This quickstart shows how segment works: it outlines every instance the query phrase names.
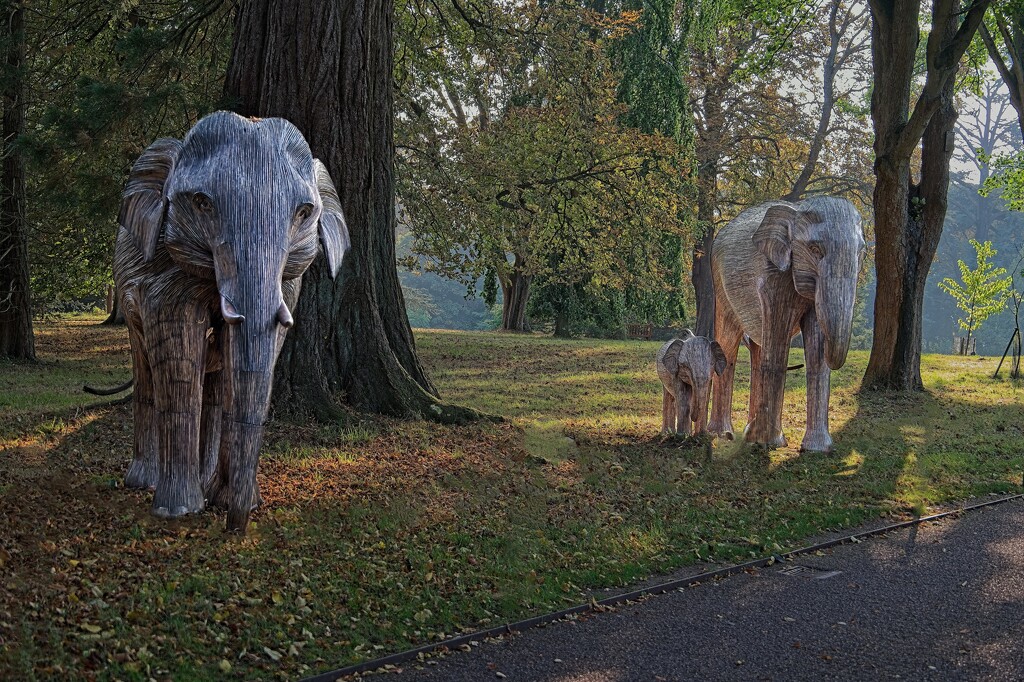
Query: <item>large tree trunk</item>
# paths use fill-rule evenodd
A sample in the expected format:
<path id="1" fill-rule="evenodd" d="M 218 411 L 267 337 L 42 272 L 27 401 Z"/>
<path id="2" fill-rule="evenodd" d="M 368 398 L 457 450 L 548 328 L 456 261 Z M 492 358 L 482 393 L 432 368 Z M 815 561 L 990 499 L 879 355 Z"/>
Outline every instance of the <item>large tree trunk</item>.
<path id="1" fill-rule="evenodd" d="M 872 115 L 875 130 L 876 178 L 873 201 L 875 217 L 877 290 L 875 305 L 875 331 L 863 388 L 910 391 L 922 389 L 920 367 L 922 310 L 926 278 L 940 237 L 945 214 L 949 176 L 948 165 L 952 149 L 952 129 L 957 116 L 953 106 L 953 88 L 959 61 L 988 3 L 984 0 L 973 2 L 958 32 L 960 13 L 956 2 L 937 3 L 933 8 L 933 31 L 928 44 L 928 76 L 912 116 L 908 116 L 910 92 L 919 33 L 917 0 L 872 0 L 872 40 L 874 83 Z M 922 143 L 922 171 L 919 185 L 911 185 L 910 157 L 917 144 Z"/>
<path id="2" fill-rule="evenodd" d="M 703 98 L 703 127 L 698 130 L 697 167 L 697 216 L 700 235 L 693 248 L 692 281 L 695 292 L 696 314 L 695 335 L 714 338 L 715 297 L 711 266 L 713 241 L 715 237 L 715 223 L 718 204 L 718 176 L 723 148 L 724 112 L 722 106 L 723 97 L 720 82 L 706 84 L 707 89 Z"/>
<path id="3" fill-rule="evenodd" d="M 264 0 L 244 0 L 238 8 L 233 48 L 224 93 L 239 114 L 286 117 L 304 133 L 315 155 L 325 163 L 337 187 L 347 221 L 352 243 L 337 281 L 331 279 L 321 258 L 305 274 L 295 320 L 278 362 L 274 391 L 274 405 L 303 409 L 324 418 L 336 417 L 332 397 L 342 393 L 355 408 L 400 416 L 419 416 L 446 421 L 462 421 L 477 416 L 474 411 L 441 404 L 419 363 L 398 280 L 395 253 L 395 225 L 392 50 L 393 0 L 302 0 L 291 4 Z"/>
<path id="4" fill-rule="evenodd" d="M 525 274 L 515 268 L 508 279 L 502 278 L 503 299 L 502 310 L 502 331 L 529 332 L 530 328 L 526 314 L 526 310 L 529 297 L 529 290 L 532 277 Z"/>
<path id="5" fill-rule="evenodd" d="M 0 30 L 0 45 L 6 46 L 3 86 L 2 150 L 3 160 L 0 169 L 0 357 L 35 360 L 35 354 L 32 323 L 27 244 L 25 182 L 23 155 L 16 145 L 17 139 L 24 131 L 25 106 L 23 92 L 23 73 L 25 54 L 25 28 L 24 8 L 20 1 L 3 3 L 4 10 Z"/>

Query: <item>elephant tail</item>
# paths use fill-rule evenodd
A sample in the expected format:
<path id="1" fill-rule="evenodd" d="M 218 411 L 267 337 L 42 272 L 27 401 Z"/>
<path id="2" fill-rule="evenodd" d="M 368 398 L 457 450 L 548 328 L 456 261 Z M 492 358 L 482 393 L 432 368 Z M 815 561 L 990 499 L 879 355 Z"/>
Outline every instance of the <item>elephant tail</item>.
<path id="1" fill-rule="evenodd" d="M 134 379 L 129 379 L 125 384 L 111 388 L 99 388 L 93 387 L 87 384 L 83 386 L 83 391 L 92 395 L 103 396 L 115 395 L 131 388 L 133 384 Z"/>

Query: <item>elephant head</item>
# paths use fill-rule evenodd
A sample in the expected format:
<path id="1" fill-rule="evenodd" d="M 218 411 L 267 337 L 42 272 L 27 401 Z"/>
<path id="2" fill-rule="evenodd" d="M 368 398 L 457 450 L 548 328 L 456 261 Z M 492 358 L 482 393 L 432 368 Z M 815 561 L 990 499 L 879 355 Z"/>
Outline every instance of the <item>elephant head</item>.
<path id="1" fill-rule="evenodd" d="M 659 366 L 659 373 L 667 388 L 680 383 L 690 387 L 688 398 L 690 419 L 698 424 L 697 433 L 703 432 L 706 422 L 708 401 L 710 394 L 713 373 L 719 375 L 725 370 L 727 361 L 724 352 L 718 342 L 702 336 L 696 336 L 687 328 L 681 338 L 674 339 L 665 346 L 659 356 L 659 365 L 663 365 L 664 371 Z M 673 389 L 669 389 L 677 399 L 684 398 Z"/>
<path id="2" fill-rule="evenodd" d="M 300 277 L 313 261 L 321 244 L 332 278 L 337 273 L 350 240 L 336 190 L 324 165 L 314 157 L 302 134 L 289 122 L 280 118 L 251 119 L 219 111 L 200 120 L 182 140 L 160 139 L 148 148 L 135 164 L 124 195 L 120 220 L 147 261 L 153 259 L 161 240 L 175 263 L 190 276 L 211 281 L 216 291 L 210 305 L 222 315 L 227 332 L 223 345 L 225 373 L 224 422 L 226 432 L 233 432 L 230 484 L 233 491 L 255 491 L 255 479 L 262 427 L 267 415 L 274 367 L 286 331 L 294 322 L 282 290 L 282 283 Z M 254 500 L 234 499 L 229 505 L 229 527 L 244 527 Z"/>
<path id="3" fill-rule="evenodd" d="M 857 281 L 865 246 L 860 215 L 850 202 L 828 197 L 816 197 L 801 202 L 794 207 L 789 205 L 774 205 L 767 210 L 761 223 L 752 236 L 755 245 L 777 269 L 784 272 L 791 269 L 795 289 L 799 295 L 813 301 L 816 316 L 825 337 L 825 359 L 831 370 L 839 369 L 845 362 L 849 348 Z"/>

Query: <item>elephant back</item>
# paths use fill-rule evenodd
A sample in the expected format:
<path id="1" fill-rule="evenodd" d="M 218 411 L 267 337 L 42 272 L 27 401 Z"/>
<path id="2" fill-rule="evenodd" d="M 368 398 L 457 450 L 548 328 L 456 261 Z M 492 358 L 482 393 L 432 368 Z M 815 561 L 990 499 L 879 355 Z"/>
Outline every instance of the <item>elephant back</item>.
<path id="1" fill-rule="evenodd" d="M 664 344 L 659 350 L 656 355 L 656 367 L 658 375 L 664 386 L 671 392 L 674 376 L 669 370 L 665 362 L 665 357 L 672 349 L 674 344 L 678 343 L 680 339 L 672 339 Z"/>

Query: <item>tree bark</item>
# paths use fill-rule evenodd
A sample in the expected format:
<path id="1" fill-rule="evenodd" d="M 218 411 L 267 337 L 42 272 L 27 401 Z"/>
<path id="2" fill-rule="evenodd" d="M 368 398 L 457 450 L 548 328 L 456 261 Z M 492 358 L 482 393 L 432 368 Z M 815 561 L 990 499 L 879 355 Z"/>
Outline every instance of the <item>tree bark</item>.
<path id="1" fill-rule="evenodd" d="M 697 217 L 700 235 L 693 248 L 692 281 L 695 292 L 696 318 L 694 334 L 714 339 L 715 299 L 714 284 L 711 271 L 712 249 L 715 236 L 715 222 L 718 203 L 718 177 L 723 149 L 724 121 L 721 86 L 729 81 L 708 82 L 702 102 L 704 126 L 698 130 L 697 165 Z"/>
<path id="2" fill-rule="evenodd" d="M 502 331 L 529 332 L 530 328 L 526 314 L 526 310 L 529 297 L 529 290 L 532 276 L 526 275 L 519 269 L 514 269 L 508 279 L 502 278 L 503 299 L 502 310 Z"/>
<path id="3" fill-rule="evenodd" d="M 112 302 L 108 317 L 100 324 L 109 326 L 120 325 L 125 325 L 126 321 L 124 315 L 120 302 L 120 298 L 116 287 L 112 287 L 112 292 L 111 296 Z"/>
<path id="4" fill-rule="evenodd" d="M 556 304 L 554 319 L 554 327 L 553 336 L 556 338 L 571 338 L 571 330 L 569 322 L 569 318 L 564 301 Z"/>
<path id="5" fill-rule="evenodd" d="M 342 393 L 349 404 L 360 410 L 457 422 L 477 417 L 477 412 L 440 403 L 418 360 L 397 274 L 395 243 L 392 41 L 394 7 L 392 0 L 303 0 L 293 3 L 277 3 L 270 0 L 245 0 L 238 6 L 234 42 L 225 85 L 225 96 L 242 115 L 277 116 L 288 119 L 303 132 L 315 156 L 323 161 L 335 182 L 350 231 L 351 246 L 337 280 L 332 280 L 322 259 L 318 259 L 304 277 L 294 323 L 280 356 L 275 377 L 274 406 L 299 409 L 326 419 L 337 417 L 333 397 Z"/>
<path id="6" fill-rule="evenodd" d="M 24 132 L 25 118 L 24 85 L 25 29 L 24 7 L 20 1 L 4 2 L 3 22 L 0 28 L 0 45 L 5 45 L 5 69 L 2 96 L 3 106 L 2 129 L 2 166 L 0 170 L 0 357 L 35 360 L 31 308 L 27 240 L 24 158 L 16 142 Z"/>
<path id="7" fill-rule="evenodd" d="M 1024 26 L 1024 10 L 1007 7 L 1002 10 L 1008 14 L 997 13 L 996 20 L 1000 40 L 1005 48 L 1010 59 L 1008 63 L 1000 51 L 996 39 L 983 23 L 980 27 L 979 31 L 991 59 L 996 66 L 1009 93 L 1010 101 L 1016 112 L 1020 130 L 1024 135 L 1024 54 L 1022 50 L 1021 31 Z"/>
<path id="8" fill-rule="evenodd" d="M 872 94 L 872 117 L 875 130 L 876 178 L 873 200 L 875 218 L 877 287 L 874 337 L 863 388 L 903 391 L 922 390 L 920 367 L 922 310 L 926 278 L 940 237 L 946 210 L 953 125 L 957 117 L 952 100 L 958 63 L 989 2 L 982 0 L 973 1 L 960 26 L 958 1 L 936 2 L 933 8 L 933 29 L 928 42 L 926 84 L 911 114 L 909 103 L 919 32 L 917 0 L 872 0 L 872 51 L 875 89 Z M 920 184 L 911 184 L 910 156 L 919 143 L 923 146 Z"/>

